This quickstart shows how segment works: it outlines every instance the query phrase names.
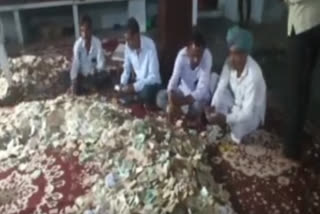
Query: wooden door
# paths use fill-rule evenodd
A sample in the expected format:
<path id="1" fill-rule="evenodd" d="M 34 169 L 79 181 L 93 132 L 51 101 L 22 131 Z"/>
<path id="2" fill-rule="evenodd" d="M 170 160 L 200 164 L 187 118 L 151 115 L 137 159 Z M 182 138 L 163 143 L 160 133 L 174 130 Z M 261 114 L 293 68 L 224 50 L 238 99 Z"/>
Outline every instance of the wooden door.
<path id="1" fill-rule="evenodd" d="M 178 52 L 182 47 L 186 45 L 191 35 L 192 31 L 192 0 L 159 0 L 159 11 L 158 20 L 159 26 L 158 30 L 160 66 L 162 77 L 166 83 L 170 77 L 172 72 L 175 59 Z"/>

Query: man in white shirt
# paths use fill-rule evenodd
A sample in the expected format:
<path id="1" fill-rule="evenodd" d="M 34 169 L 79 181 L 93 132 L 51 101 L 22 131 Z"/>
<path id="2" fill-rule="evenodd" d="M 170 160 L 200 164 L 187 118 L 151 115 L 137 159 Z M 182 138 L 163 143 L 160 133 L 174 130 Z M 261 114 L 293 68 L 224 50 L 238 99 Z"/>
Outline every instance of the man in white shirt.
<path id="1" fill-rule="evenodd" d="M 125 103 L 135 101 L 139 101 L 145 104 L 150 105 L 154 104 L 156 95 L 159 90 L 161 86 L 161 79 L 159 69 L 159 64 L 157 52 L 155 44 L 152 39 L 149 38 L 140 34 L 140 28 L 138 22 L 133 18 L 129 18 L 127 25 L 127 31 L 125 35 L 126 40 L 125 53 L 124 70 L 121 76 L 119 92 L 126 96 Z"/>
<path id="2" fill-rule="evenodd" d="M 247 31 L 238 27 L 234 27 L 228 31 L 227 40 L 229 48 L 229 56 L 225 64 L 215 93 L 212 100 L 211 107 L 205 109 L 208 122 L 222 126 L 228 125 L 231 129 L 231 137 L 234 142 L 239 143 L 247 135 L 256 130 L 259 126 L 263 124 L 266 110 L 266 84 L 260 67 L 254 59 L 249 54 L 253 44 L 253 39 L 251 34 Z"/>
<path id="3" fill-rule="evenodd" d="M 320 0 L 285 0 L 289 9 L 288 27 L 289 47 L 288 54 L 289 58 L 288 81 L 289 81 L 287 110 L 288 114 L 284 154 L 289 158 L 298 159 L 300 155 L 301 149 L 302 134 L 306 115 L 311 93 L 313 72 L 316 66 L 319 57 L 320 45 Z"/>
<path id="4" fill-rule="evenodd" d="M 81 94 L 89 90 L 93 87 L 99 89 L 107 84 L 107 74 L 104 70 L 105 62 L 105 58 L 101 42 L 98 38 L 92 35 L 92 19 L 88 16 L 84 16 L 82 19 L 80 28 L 81 32 L 81 37 L 75 42 L 73 50 L 73 61 L 70 75 L 71 81 L 71 89 L 74 94 Z"/>
<path id="5" fill-rule="evenodd" d="M 208 104 L 212 95 L 210 88 L 210 83 L 212 63 L 212 56 L 209 49 L 207 47 L 204 39 L 200 32 L 194 31 L 191 39 L 188 45 L 180 50 L 176 59 L 173 72 L 168 84 L 167 90 L 159 93 L 160 99 L 158 96 L 158 106 L 163 109 L 167 109 L 170 122 L 172 122 L 182 114 L 186 114 L 189 118 L 194 120 L 195 122 L 199 122 L 201 114 L 203 113 L 204 106 Z"/>
<path id="6" fill-rule="evenodd" d="M 11 79 L 12 73 L 10 71 L 9 66 L 8 59 L 6 51 L 4 44 L 5 40 L 4 42 L 5 35 L 4 34 L 4 29 L 2 20 L 0 17 L 0 64 L 1 68 L 4 73 L 7 80 L 9 84 L 11 83 Z"/>

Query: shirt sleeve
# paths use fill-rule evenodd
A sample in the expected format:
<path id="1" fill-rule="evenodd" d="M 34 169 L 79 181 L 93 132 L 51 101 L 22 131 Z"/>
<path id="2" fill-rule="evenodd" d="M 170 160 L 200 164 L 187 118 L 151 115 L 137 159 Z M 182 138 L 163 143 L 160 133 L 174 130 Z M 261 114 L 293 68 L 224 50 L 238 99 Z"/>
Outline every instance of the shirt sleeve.
<path id="1" fill-rule="evenodd" d="M 221 74 L 219 80 L 218 85 L 214 94 L 211 102 L 211 106 L 215 106 L 215 105 L 220 97 L 224 97 L 222 95 L 224 94 L 225 90 L 227 90 L 229 83 L 230 71 L 228 66 L 228 62 L 226 62 L 224 66 Z"/>
<path id="2" fill-rule="evenodd" d="M 178 87 L 179 82 L 181 77 L 182 72 L 183 60 L 183 56 L 179 54 L 176 59 L 175 61 L 174 68 L 173 72 L 168 84 L 167 91 L 169 92 L 177 89 Z"/>
<path id="3" fill-rule="evenodd" d="M 256 102 L 259 97 L 262 96 L 259 92 L 258 84 L 257 84 L 253 82 L 247 86 L 245 92 L 244 91 L 245 94 L 243 104 L 241 108 L 236 108 L 231 113 L 227 115 L 227 123 L 230 124 L 240 123 L 244 121 L 250 120 L 251 117 L 257 109 L 256 106 Z"/>
<path id="4" fill-rule="evenodd" d="M 200 100 L 207 94 L 209 90 L 210 76 L 212 65 L 212 57 L 210 53 L 208 52 L 206 52 L 205 59 L 198 72 L 200 72 L 200 75 L 198 83 L 195 90 L 191 93 L 191 96 L 196 100 Z"/>
<path id="5" fill-rule="evenodd" d="M 97 47 L 97 68 L 95 68 L 99 71 L 102 71 L 104 69 L 105 65 L 105 59 L 104 52 L 102 47 L 102 43 L 99 41 L 98 40 Z"/>
<path id="6" fill-rule="evenodd" d="M 132 65 L 130 60 L 130 56 L 129 56 L 130 54 L 128 46 L 126 44 L 124 56 L 123 74 L 122 72 L 120 83 L 124 85 L 128 84 L 129 80 L 132 70 Z"/>
<path id="7" fill-rule="evenodd" d="M 146 69 L 148 69 L 146 78 L 140 80 L 134 83 L 134 88 L 136 92 L 137 92 L 141 91 L 144 87 L 146 85 L 150 84 L 161 83 L 161 81 L 159 71 L 159 63 L 157 53 L 155 49 L 151 51 L 149 51 L 148 55 L 149 59 L 148 61 L 148 65 Z"/>
<path id="8" fill-rule="evenodd" d="M 191 95 L 195 100 L 199 101 L 207 94 L 209 90 L 210 74 L 210 70 L 203 70 L 201 67 L 198 72 L 200 73 L 200 75 L 198 83 L 195 90 L 191 93 Z"/>
<path id="9" fill-rule="evenodd" d="M 80 53 L 79 47 L 80 47 L 78 43 L 76 42 L 73 49 L 73 59 L 72 66 L 70 74 L 71 81 L 75 80 L 77 77 L 79 72 L 80 66 L 80 58 L 79 51 Z"/>

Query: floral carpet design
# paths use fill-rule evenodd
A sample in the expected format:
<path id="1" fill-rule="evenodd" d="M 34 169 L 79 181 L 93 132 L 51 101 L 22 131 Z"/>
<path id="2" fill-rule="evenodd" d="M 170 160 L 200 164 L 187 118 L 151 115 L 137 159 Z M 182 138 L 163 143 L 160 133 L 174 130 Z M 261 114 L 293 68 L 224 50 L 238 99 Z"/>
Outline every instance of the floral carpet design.
<path id="1" fill-rule="evenodd" d="M 315 214 L 320 213 L 320 197 L 319 175 L 316 174 L 315 170 L 302 164 L 286 159 L 281 152 L 282 148 L 279 139 L 273 135 L 264 131 L 260 131 L 248 138 L 244 144 L 240 145 L 236 145 L 228 143 L 223 143 L 212 149 L 211 162 L 216 170 L 213 173 L 218 180 L 224 183 L 232 196 L 232 203 L 236 211 L 240 214 L 288 214 Z M 318 156 L 320 150 L 310 145 L 306 153 L 308 153 L 307 158 Z"/>
<path id="2" fill-rule="evenodd" d="M 81 166 L 76 156 L 78 152 L 74 152 L 74 155 L 62 154 L 56 151 L 47 151 L 44 153 L 37 152 L 27 160 L 21 160 L 7 159 L 11 161 L 1 162 L 0 173 L 0 213 L 11 214 L 42 214 L 46 213 L 55 214 L 70 213 L 72 209 L 75 210 L 74 203 L 76 198 L 86 193 L 86 189 L 90 187 L 93 181 L 87 179 L 92 177 L 92 166 Z"/>

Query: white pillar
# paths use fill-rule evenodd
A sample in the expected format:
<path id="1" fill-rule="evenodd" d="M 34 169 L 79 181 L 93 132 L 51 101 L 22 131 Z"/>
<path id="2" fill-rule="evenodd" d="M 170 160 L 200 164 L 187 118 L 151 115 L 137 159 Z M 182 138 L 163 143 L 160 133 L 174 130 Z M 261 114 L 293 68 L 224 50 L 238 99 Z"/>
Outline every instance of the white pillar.
<path id="1" fill-rule="evenodd" d="M 198 15 L 198 0 L 192 0 L 192 25 L 195 26 L 197 25 Z"/>
<path id="2" fill-rule="evenodd" d="M 232 0 L 225 0 L 224 5 L 224 15 L 226 18 L 235 22 L 237 22 L 239 21 L 238 6 L 238 1 Z"/>
<path id="3" fill-rule="evenodd" d="M 237 1 L 233 0 L 224 0 L 224 13 L 225 17 L 235 22 L 238 22 L 239 20 L 238 4 Z M 251 4 L 251 20 L 255 22 L 256 23 L 261 23 L 262 19 L 264 4 L 264 0 L 252 0 Z"/>
<path id="4" fill-rule="evenodd" d="M 256 1 L 252 1 L 251 19 L 255 22 L 259 24 L 262 22 L 263 11 L 264 7 L 264 0 L 254 0 Z"/>
<path id="5" fill-rule="evenodd" d="M 147 27 L 146 24 L 146 0 L 129 0 L 128 5 L 128 17 L 132 17 L 136 18 L 140 26 L 140 28 L 141 32 L 145 32 Z"/>
<path id="6" fill-rule="evenodd" d="M 224 11 L 225 4 L 225 0 L 218 0 L 218 10 L 222 12 Z"/>
<path id="7" fill-rule="evenodd" d="M 8 61 L 8 59 L 6 51 L 4 44 L 5 44 L 5 36 L 3 23 L 1 17 L 0 18 L 0 65 L 5 76 L 10 86 L 11 84 L 12 74 L 10 71 L 10 67 Z"/>
<path id="8" fill-rule="evenodd" d="M 22 27 L 21 22 L 20 14 L 18 10 L 14 11 L 14 21 L 15 19 L 16 30 L 18 37 L 19 44 L 22 45 L 24 44 L 24 40 Z"/>
<path id="9" fill-rule="evenodd" d="M 75 37 L 77 40 L 80 36 L 79 21 L 78 5 L 75 4 L 71 7 L 73 7 L 73 13 L 74 25 L 75 33 Z"/>

